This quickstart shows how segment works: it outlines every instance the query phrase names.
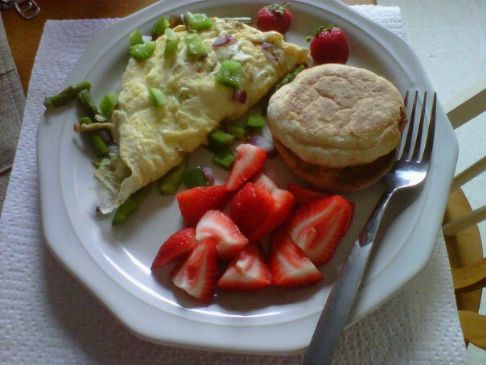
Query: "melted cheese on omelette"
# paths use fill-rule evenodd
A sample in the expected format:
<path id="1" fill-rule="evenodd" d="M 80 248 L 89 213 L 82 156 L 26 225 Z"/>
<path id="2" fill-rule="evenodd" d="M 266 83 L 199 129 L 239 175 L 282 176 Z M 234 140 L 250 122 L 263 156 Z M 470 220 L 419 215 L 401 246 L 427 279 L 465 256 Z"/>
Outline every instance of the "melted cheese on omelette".
<path id="1" fill-rule="evenodd" d="M 184 26 L 177 26 L 174 30 L 179 36 L 178 52 L 173 59 L 164 59 L 165 35 L 157 39 L 155 52 L 148 60 L 139 62 L 131 58 L 123 76 L 122 89 L 119 96 L 119 109 L 113 112 L 114 136 L 119 148 L 103 161 L 94 174 L 103 184 L 98 208 L 105 214 L 116 208 L 141 187 L 162 177 L 167 171 L 181 163 L 186 155 L 205 142 L 210 131 L 216 128 L 222 120 L 238 118 L 264 97 L 277 82 L 297 65 L 307 63 L 307 50 L 284 41 L 282 35 L 276 32 L 262 32 L 239 22 L 213 18 L 213 28 L 198 33 L 209 50 L 208 56 L 198 61 L 188 60 L 184 38 L 187 32 Z M 242 64 L 242 79 L 241 88 L 247 92 L 247 98 L 244 104 L 231 100 L 233 90 L 215 81 L 220 65 L 223 60 L 235 60 Z M 166 96 L 166 104 L 160 108 L 153 107 L 146 90 L 150 87 L 160 88 Z M 231 34 L 236 40 L 221 47 L 212 47 L 214 39 Z"/>

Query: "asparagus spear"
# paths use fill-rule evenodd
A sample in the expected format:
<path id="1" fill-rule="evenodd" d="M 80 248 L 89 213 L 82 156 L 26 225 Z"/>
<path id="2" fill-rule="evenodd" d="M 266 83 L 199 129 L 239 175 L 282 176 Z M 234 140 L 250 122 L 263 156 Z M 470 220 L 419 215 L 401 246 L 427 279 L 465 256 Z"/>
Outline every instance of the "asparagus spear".
<path id="1" fill-rule="evenodd" d="M 109 150 L 107 145 L 104 140 L 100 135 L 98 131 L 91 131 L 86 133 L 86 137 L 88 142 L 95 154 L 99 157 L 104 157 L 108 156 Z M 93 122 L 90 117 L 82 117 L 79 121 L 79 125 L 86 124 L 92 124 Z"/>
<path id="2" fill-rule="evenodd" d="M 170 170 L 167 174 L 163 176 L 159 182 L 158 187 L 159 192 L 164 195 L 168 195 L 175 194 L 180 185 L 182 181 L 182 177 L 186 167 L 185 163 L 183 163 L 178 166 Z"/>
<path id="3" fill-rule="evenodd" d="M 85 108 L 91 118 L 95 120 L 97 122 L 102 122 L 106 121 L 106 119 L 101 113 L 95 103 L 92 101 L 90 93 L 88 90 L 83 90 L 78 93 L 77 98 L 78 102 Z"/>
<path id="4" fill-rule="evenodd" d="M 291 71 L 283 77 L 275 87 L 275 91 L 294 80 L 297 75 L 305 69 L 305 66 L 303 65 L 298 66 L 298 67 Z"/>
<path id="5" fill-rule="evenodd" d="M 126 201 L 119 206 L 115 213 L 114 217 L 112 221 L 112 225 L 120 225 L 124 223 L 127 219 L 130 216 L 136 211 L 143 201 L 147 195 L 149 191 L 149 187 L 144 187 L 139 190 L 131 195 Z"/>
<path id="6" fill-rule="evenodd" d="M 90 82 L 86 81 L 82 81 L 74 85 L 70 85 L 59 93 L 45 98 L 44 103 L 46 109 L 51 110 L 57 107 L 62 106 L 67 104 L 74 99 L 75 99 L 78 94 L 83 90 L 90 90 L 91 86 Z"/>
<path id="7" fill-rule="evenodd" d="M 221 19 L 227 20 L 231 20 L 238 21 L 242 23 L 250 24 L 252 22 L 252 18 L 250 17 L 224 17 Z"/>

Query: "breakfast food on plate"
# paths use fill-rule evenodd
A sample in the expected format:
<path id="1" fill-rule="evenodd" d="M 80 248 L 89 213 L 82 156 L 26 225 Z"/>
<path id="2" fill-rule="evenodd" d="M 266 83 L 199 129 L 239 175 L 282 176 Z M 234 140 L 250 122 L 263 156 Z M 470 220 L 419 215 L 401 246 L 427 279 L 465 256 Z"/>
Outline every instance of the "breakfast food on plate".
<path id="1" fill-rule="evenodd" d="M 405 122 L 404 106 L 400 92 L 387 80 L 367 70 L 339 64 L 326 64 L 309 68 L 299 73 L 293 82 L 282 87 L 271 97 L 267 111 L 268 123 L 273 135 L 275 144 L 282 158 L 295 174 L 312 185 L 326 190 L 340 192 L 360 190 L 381 179 L 392 166 L 395 161 L 395 154 Z"/>
<path id="2" fill-rule="evenodd" d="M 277 82 L 297 65 L 307 63 L 307 50 L 283 40 L 282 35 L 276 32 L 265 33 L 237 21 L 212 18 L 197 17 L 191 13 L 186 20 L 186 26 L 180 25 L 150 43 L 136 43 L 130 47 L 131 58 L 123 76 L 122 88 L 118 98 L 118 107 L 112 114 L 112 132 L 119 147 L 106 159 L 102 160 L 95 174 L 104 186 L 99 204 L 100 211 L 107 213 L 116 208 L 132 194 L 147 184 L 161 177 L 172 168 L 180 164 L 186 155 L 206 142 L 209 133 L 225 119 L 233 119 L 242 115 L 253 105 L 262 99 Z M 232 100 L 236 90 L 245 97 Z M 167 48 L 170 44 L 171 50 L 167 57 Z"/>
<path id="3" fill-rule="evenodd" d="M 85 113 L 75 125 L 93 152 L 95 172 L 103 187 L 97 208 L 104 214 L 116 210 L 111 224 L 120 225 L 135 212 L 146 197 L 154 180 L 161 195 L 174 195 L 185 225 L 168 232 L 151 265 L 152 272 L 171 266 L 171 282 L 190 296 L 206 304 L 210 302 L 216 290 L 256 291 L 272 285 L 282 287 L 300 287 L 315 284 L 324 278 L 318 266 L 328 263 L 348 230 L 354 214 L 354 205 L 342 196 L 329 194 L 296 184 L 289 184 L 286 189 L 268 175 L 265 167 L 267 160 L 276 155 L 276 147 L 283 159 L 297 175 L 317 186 L 339 191 L 360 188 L 378 179 L 392 161 L 403 123 L 403 106 L 398 92 L 385 80 L 365 70 L 334 64 L 306 69 L 309 58 L 308 50 L 284 41 L 282 36 L 290 27 L 292 15 L 287 6 L 280 4 L 262 7 L 256 17 L 256 29 L 243 23 L 247 18 L 210 18 L 203 14 L 188 13 L 168 19 L 162 17 L 153 24 L 150 38 L 135 29 L 128 37 L 130 58 L 123 76 L 121 92 L 108 92 L 97 107 L 91 98 L 89 81 L 80 82 L 45 100 L 46 109 L 51 109 L 77 99 Z M 319 29 L 310 46 L 312 64 L 327 62 L 346 62 L 349 54 L 347 35 L 340 28 Z M 229 171 L 224 183 L 217 181 L 214 171 L 208 166 L 192 166 L 185 158 L 201 144 L 213 153 L 213 163 Z M 245 121 L 229 122 L 245 114 L 259 101 L 269 102 L 267 119 L 253 109 Z"/>

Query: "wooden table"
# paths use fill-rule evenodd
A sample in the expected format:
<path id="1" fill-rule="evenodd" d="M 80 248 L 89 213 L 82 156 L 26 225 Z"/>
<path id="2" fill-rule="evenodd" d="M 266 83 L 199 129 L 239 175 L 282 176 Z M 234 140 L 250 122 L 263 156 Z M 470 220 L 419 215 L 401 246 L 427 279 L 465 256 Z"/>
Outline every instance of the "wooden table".
<path id="1" fill-rule="evenodd" d="M 76 19 L 122 17 L 126 16 L 157 1 L 155 0 L 144 0 L 130 1 L 108 0 L 85 0 L 81 1 L 71 0 L 36 0 L 41 8 L 40 14 L 32 20 L 26 20 L 21 18 L 14 9 L 2 12 L 2 16 L 10 46 L 18 71 L 24 90 L 27 90 L 31 72 L 44 25 L 46 19 Z M 376 4 L 376 0 L 343 0 L 347 3 L 352 4 Z"/>

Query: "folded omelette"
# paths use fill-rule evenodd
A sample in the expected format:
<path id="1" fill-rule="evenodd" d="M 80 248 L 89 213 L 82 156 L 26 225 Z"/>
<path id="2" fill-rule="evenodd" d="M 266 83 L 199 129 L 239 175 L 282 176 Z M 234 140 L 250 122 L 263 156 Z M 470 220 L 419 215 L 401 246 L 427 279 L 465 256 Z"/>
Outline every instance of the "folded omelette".
<path id="1" fill-rule="evenodd" d="M 224 120 L 230 120 L 240 117 L 253 105 L 260 101 L 281 78 L 298 65 L 307 63 L 307 49 L 284 41 L 282 35 L 276 32 L 263 32 L 236 21 L 213 18 L 213 25 L 210 30 L 197 32 L 209 50 L 207 57 L 196 61 L 188 59 L 184 39 L 188 31 L 182 24 L 174 29 L 179 38 L 177 54 L 171 59 L 164 59 L 165 35 L 156 39 L 156 49 L 148 60 L 139 62 L 131 58 L 123 75 L 122 89 L 119 95 L 119 107 L 112 115 L 113 134 L 118 147 L 97 168 L 95 175 L 101 182 L 99 208 L 104 214 L 113 211 L 132 194 L 144 186 L 162 177 L 172 168 L 183 162 L 185 156 L 206 142 L 208 134 Z M 241 89 L 246 92 L 246 103 L 232 100 L 233 89 L 216 82 L 216 75 L 223 60 L 240 61 L 242 68 Z M 151 87 L 162 89 L 166 97 L 165 106 L 158 108 L 154 107 L 149 98 L 148 91 Z M 215 47 L 222 37 L 231 36 L 231 42 Z"/>

